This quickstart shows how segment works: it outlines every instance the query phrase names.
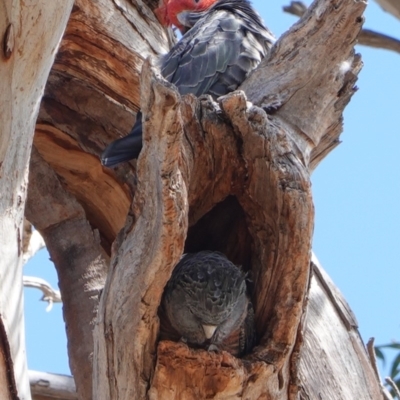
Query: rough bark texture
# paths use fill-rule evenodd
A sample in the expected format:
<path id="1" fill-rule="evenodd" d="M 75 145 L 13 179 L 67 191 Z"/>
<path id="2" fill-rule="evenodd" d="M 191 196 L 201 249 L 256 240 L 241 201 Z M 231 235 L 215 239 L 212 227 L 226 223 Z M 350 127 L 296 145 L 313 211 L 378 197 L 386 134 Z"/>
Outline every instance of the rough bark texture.
<path id="1" fill-rule="evenodd" d="M 238 91 L 214 102 L 209 98 L 180 97 L 175 89 L 161 79 L 148 63 L 143 67 L 139 92 L 139 75 L 145 58 L 167 51 L 170 38 L 160 27 L 153 14 L 154 2 L 97 1 L 77 0 L 43 97 L 35 134 L 28 202 L 28 218 L 42 233 L 56 266 L 60 281 L 69 345 L 70 361 L 80 398 L 88 399 L 92 397 L 91 368 L 88 358 L 93 349 L 92 328 L 108 257 L 112 256 L 105 287 L 101 295 L 94 335 L 93 399 L 156 399 L 243 398 L 294 399 L 299 391 L 318 399 L 312 379 L 303 372 L 312 362 L 311 356 L 301 352 L 303 317 L 309 284 L 313 211 L 309 174 L 327 153 L 337 145 L 342 127 L 342 112 L 354 91 L 354 84 L 362 62 L 353 49 L 362 22 L 363 2 L 318 0 L 292 29 L 280 39 L 265 62 L 242 86 L 245 93 Z M 220 250 L 250 274 L 254 283 L 253 299 L 259 338 L 257 348 L 243 361 L 225 353 L 217 354 L 191 350 L 185 345 L 166 341 L 157 343 L 159 323 L 158 308 L 164 287 L 183 251 Z M 97 157 L 109 141 L 128 133 L 140 104 L 144 115 L 144 148 L 138 160 L 112 170 L 102 168 Z M 359 394 L 374 392 L 377 382 L 371 379 Z M 368 377 L 370 364 L 355 361 L 354 371 L 364 368 Z"/>
<path id="2" fill-rule="evenodd" d="M 75 4 L 63 39 L 48 81 L 42 101 L 35 134 L 27 212 L 28 218 L 42 234 L 58 273 L 64 306 L 63 310 L 66 323 L 70 364 L 81 399 L 92 399 L 92 381 L 93 325 L 97 310 L 99 291 L 104 285 L 112 243 L 125 221 L 131 198 L 129 185 L 134 186 L 134 170 L 125 167 L 120 179 L 110 170 L 102 169 L 97 156 L 114 136 L 126 134 L 133 122 L 133 116 L 139 102 L 138 74 L 144 57 L 166 51 L 167 35 L 163 33 L 151 10 L 140 2 L 135 7 L 123 1 L 107 1 L 91 2 L 77 0 Z M 155 39 L 164 36 L 164 41 Z"/>
<path id="3" fill-rule="evenodd" d="M 241 87 L 246 93 L 250 101 L 264 108 L 279 107 L 277 114 L 283 120 L 297 129 L 294 139 L 300 152 L 300 157 L 311 172 L 326 154 L 339 144 L 339 136 L 342 131 L 342 111 L 354 92 L 354 84 L 361 65 L 360 55 L 354 55 L 354 47 L 363 22 L 362 13 L 366 3 L 359 1 L 315 1 L 307 10 L 301 19 L 287 32 L 282 36 L 270 54 L 262 63 L 266 68 L 258 68 Z M 285 74 L 281 74 L 284 67 Z"/>
<path id="4" fill-rule="evenodd" d="M 370 363 L 366 350 L 358 331 L 357 321 L 346 301 L 322 268 L 314 255 L 312 265 L 313 274 L 308 295 L 309 298 L 305 315 L 304 330 L 304 342 L 300 352 L 299 363 L 299 380 L 301 384 L 300 396 L 305 399 L 366 399 L 374 400 L 383 398 L 380 387 Z M 349 380 L 348 376 L 358 378 Z M 337 365 L 342 365 L 342 369 L 338 369 Z"/>
<path id="5" fill-rule="evenodd" d="M 359 57 L 354 57 L 353 46 L 361 26 L 364 3 L 337 2 L 334 13 L 331 2 L 319 1 L 291 31 L 280 40 L 262 68 L 255 72 L 243 86 L 251 101 L 266 108 L 279 107 L 270 117 L 260 108 L 247 106 L 245 97 L 239 91 L 220 99 L 220 105 L 228 124 L 222 118 L 218 107 L 208 99 L 197 101 L 190 96 L 180 99 L 178 94 L 144 68 L 142 75 L 142 108 L 145 118 L 144 148 L 138 162 L 138 185 L 132 208 L 132 218 L 121 235 L 112 263 L 112 270 L 102 297 L 96 334 L 95 394 L 99 398 L 184 398 L 213 397 L 284 398 L 297 396 L 297 349 L 293 351 L 304 305 L 304 298 L 308 285 L 313 212 L 308 173 L 337 142 L 341 127 L 341 114 L 352 93 L 356 75 L 361 65 Z M 244 212 L 251 248 L 250 258 L 241 260 L 252 272 L 255 285 L 254 298 L 259 345 L 249 357 L 248 368 L 243 368 L 229 355 L 214 356 L 203 351 L 200 359 L 193 360 L 184 350 L 181 357 L 177 353 L 176 366 L 185 361 L 181 377 L 176 377 L 176 369 L 169 367 L 171 361 L 167 343 L 160 344 L 157 361 L 155 343 L 158 327 L 157 310 L 165 284 L 182 251 L 187 226 L 194 226 L 209 210 L 229 196 L 235 196 Z M 230 388 L 222 378 L 220 366 L 229 364 L 222 357 L 232 358 L 229 373 L 231 377 L 240 375 L 239 384 Z M 203 365 L 209 379 L 197 379 L 183 389 L 182 382 L 188 382 L 190 371 L 198 370 L 198 362 Z M 125 346 L 133 336 L 136 341 L 130 346 Z M 282 77 L 282 64 L 287 73 Z M 301 44 L 308 38 L 306 47 Z"/>
<path id="6" fill-rule="evenodd" d="M 64 190 L 55 173 L 41 157 L 34 146 L 31 158 L 29 192 L 26 210 L 26 216 L 41 233 L 45 241 L 52 260 L 56 266 L 59 278 L 59 284 L 63 301 L 63 310 L 68 340 L 68 349 L 71 369 L 76 377 L 77 389 L 81 399 L 92 398 L 91 382 L 92 378 L 92 363 L 93 343 L 92 330 L 97 313 L 98 300 L 100 291 L 104 286 L 107 271 L 108 259 L 101 247 L 98 232 L 92 229 L 81 206 L 71 194 Z"/>
<path id="7" fill-rule="evenodd" d="M 26 364 L 23 306 L 22 277 L 23 218 L 27 188 L 29 159 L 35 123 L 43 90 L 72 6 L 72 0 L 51 2 L 39 1 L 14 2 L 9 0 L 1 0 L 0 5 L 0 174 L 0 277 L 0 398 L 29 399 L 30 395 Z"/>

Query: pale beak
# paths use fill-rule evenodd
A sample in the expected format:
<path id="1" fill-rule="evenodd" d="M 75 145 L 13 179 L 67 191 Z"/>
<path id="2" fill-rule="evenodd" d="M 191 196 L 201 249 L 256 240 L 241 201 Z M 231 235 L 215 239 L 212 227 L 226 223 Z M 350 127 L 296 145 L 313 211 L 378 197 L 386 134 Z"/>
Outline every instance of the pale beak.
<path id="1" fill-rule="evenodd" d="M 217 326 L 213 325 L 202 325 L 205 335 L 207 339 L 211 339 L 214 333 L 217 328 Z"/>

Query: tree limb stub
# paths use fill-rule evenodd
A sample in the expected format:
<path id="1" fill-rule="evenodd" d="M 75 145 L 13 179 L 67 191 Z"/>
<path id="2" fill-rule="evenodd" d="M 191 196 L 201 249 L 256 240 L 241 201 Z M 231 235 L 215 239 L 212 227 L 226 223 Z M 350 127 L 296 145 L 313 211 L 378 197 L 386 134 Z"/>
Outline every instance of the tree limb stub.
<path id="1" fill-rule="evenodd" d="M 244 83 L 240 88 L 244 90 L 250 101 L 264 108 L 278 108 L 277 115 L 296 128 L 295 140 L 307 164 L 312 171 L 318 163 L 338 142 L 338 138 L 342 130 L 341 113 L 354 91 L 353 87 L 362 64 L 360 57 L 354 54 L 354 47 L 363 22 L 362 14 L 366 6 L 364 1 L 320 0 L 313 3 L 299 21 L 281 37 L 261 65 Z"/>
<path id="2" fill-rule="evenodd" d="M 32 370 L 29 370 L 29 376 L 31 392 L 34 400 L 50 400 L 54 399 L 63 400 L 79 400 L 76 391 L 74 379 L 70 376 L 66 375 L 46 373 Z"/>
<path id="3" fill-rule="evenodd" d="M 378 32 L 371 30 L 367 29 L 363 29 L 360 33 L 359 40 L 359 44 L 382 49 L 391 50 L 400 53 L 400 40 Z"/>

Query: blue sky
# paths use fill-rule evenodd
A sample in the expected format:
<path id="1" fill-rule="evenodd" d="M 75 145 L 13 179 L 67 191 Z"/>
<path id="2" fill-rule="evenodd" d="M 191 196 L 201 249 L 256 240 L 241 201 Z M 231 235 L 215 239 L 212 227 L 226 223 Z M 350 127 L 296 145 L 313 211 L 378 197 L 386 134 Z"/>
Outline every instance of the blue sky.
<path id="1" fill-rule="evenodd" d="M 346 109 L 342 142 L 318 167 L 312 177 L 314 201 L 316 212 L 313 248 L 322 265 L 342 292 L 357 316 L 362 337 L 365 341 L 374 336 L 377 344 L 385 344 L 393 340 L 400 340 L 399 274 L 400 260 L 400 169 L 398 163 L 400 152 L 399 94 L 400 90 L 400 54 L 358 46 L 357 51 L 361 53 L 364 63 L 357 85 L 359 89 Z M 69 373 L 66 349 L 66 341 L 61 306 L 56 304 L 50 312 L 45 312 L 46 304 L 38 301 L 42 294 L 35 289 L 25 289 L 25 299 L 27 348 L 29 368 L 48 372 Z M 289 4 L 289 0 L 280 1 L 253 0 L 253 5 L 262 16 L 267 25 L 278 37 L 296 21 L 296 17 L 282 13 L 282 6 Z M 364 27 L 400 38 L 400 22 L 380 8 L 371 0 L 367 8 Z M 57 276 L 46 251 L 41 251 L 25 268 L 25 274 L 42 277 L 57 287 Z"/>

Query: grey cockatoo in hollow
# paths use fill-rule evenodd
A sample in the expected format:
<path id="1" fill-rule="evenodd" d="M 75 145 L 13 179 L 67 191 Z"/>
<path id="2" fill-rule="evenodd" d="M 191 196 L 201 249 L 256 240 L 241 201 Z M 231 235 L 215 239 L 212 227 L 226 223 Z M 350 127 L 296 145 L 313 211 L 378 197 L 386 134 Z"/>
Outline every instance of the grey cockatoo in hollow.
<path id="1" fill-rule="evenodd" d="M 180 41 L 160 60 L 161 73 L 166 80 L 174 84 L 181 95 L 190 93 L 197 96 L 208 94 L 215 98 L 231 92 L 237 89 L 250 73 L 261 62 L 276 39 L 263 24 L 259 16 L 251 6 L 247 0 L 194 0 L 190 1 L 176 0 L 165 0 L 167 15 L 173 20 L 168 19 L 165 23 L 178 25 L 184 35 Z M 129 135 L 112 142 L 105 150 L 100 158 L 103 165 L 110 167 L 122 162 L 138 157 L 142 147 L 142 113 L 138 112 L 136 122 Z"/>
<path id="2" fill-rule="evenodd" d="M 248 295 L 245 274 L 222 254 L 217 252 L 204 251 L 197 253 L 184 255 L 173 271 L 171 278 L 166 287 L 163 298 L 163 308 L 171 325 L 179 334 L 182 340 L 196 347 L 202 347 L 212 350 L 225 350 L 236 356 L 242 355 L 250 351 L 254 343 L 255 334 L 254 327 L 254 317 L 252 305 Z"/>

